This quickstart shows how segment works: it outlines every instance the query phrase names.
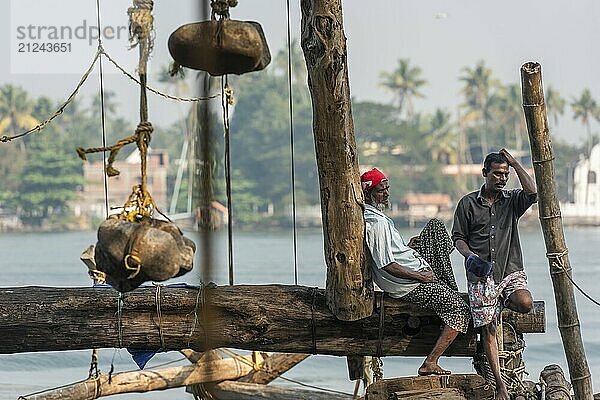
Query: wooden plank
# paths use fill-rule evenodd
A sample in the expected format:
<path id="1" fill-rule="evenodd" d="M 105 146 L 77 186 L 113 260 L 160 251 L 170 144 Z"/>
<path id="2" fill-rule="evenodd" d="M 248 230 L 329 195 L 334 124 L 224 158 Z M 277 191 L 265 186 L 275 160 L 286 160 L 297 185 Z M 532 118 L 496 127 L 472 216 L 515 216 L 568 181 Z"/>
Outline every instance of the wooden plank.
<path id="1" fill-rule="evenodd" d="M 378 342 L 379 318 L 377 314 L 355 322 L 340 321 L 326 308 L 324 291 L 300 286 L 270 285 L 240 285 L 208 288 L 203 296 L 197 288 L 161 287 L 158 306 L 156 302 L 157 288 L 139 288 L 124 295 L 120 319 L 118 313 L 119 294 L 111 288 L 67 288 L 33 287 L 0 288 L 0 353 L 9 353 L 128 347 L 150 350 L 155 349 L 176 350 L 190 348 L 199 351 L 221 347 L 266 351 L 310 353 L 314 350 L 319 354 L 342 355 L 375 355 Z M 430 312 L 399 300 L 385 298 L 386 313 L 381 348 L 384 355 L 426 356 L 439 334 L 440 320 Z M 460 356 L 473 356 L 475 349 L 475 333 L 471 329 L 467 334 L 459 336 L 445 354 Z M 415 337 L 403 332 L 409 316 L 418 318 L 421 328 Z M 215 319 L 203 321 L 202 298 L 210 299 Z M 159 319 L 157 312 L 159 305 L 161 311 Z"/>
<path id="2" fill-rule="evenodd" d="M 319 177 L 325 256 L 327 267 L 327 304 L 337 319 L 353 321 L 370 316 L 373 311 L 373 288 L 369 269 L 365 262 L 364 241 L 364 229 L 362 189 L 359 180 L 358 160 L 354 134 L 348 76 L 346 40 L 343 28 L 342 0 L 312 0 L 301 2 L 302 19 L 301 26 L 301 43 L 307 65 L 308 81 L 313 107 L 313 131 Z"/>
<path id="3" fill-rule="evenodd" d="M 435 388 L 437 389 L 407 391 L 397 392 L 392 395 L 394 399 L 411 400 L 424 400 L 433 399 L 456 400 L 467 400 L 467 399 L 460 389 L 452 388 Z"/>
<path id="4" fill-rule="evenodd" d="M 458 389 L 463 396 L 469 400 L 485 400 L 494 398 L 494 392 L 493 388 L 486 384 L 483 378 L 476 374 L 452 374 L 445 376 L 424 376 L 404 377 L 381 380 L 370 385 L 367 389 L 367 398 L 370 400 L 387 400 L 397 393 L 413 391 L 415 395 L 419 393 L 426 393 L 441 389 Z"/>
<path id="5" fill-rule="evenodd" d="M 273 400 L 348 400 L 352 399 L 352 395 L 346 395 L 338 393 L 284 387 L 278 386 L 226 381 L 209 388 L 212 395 L 219 400 L 254 400 L 258 399 Z"/>

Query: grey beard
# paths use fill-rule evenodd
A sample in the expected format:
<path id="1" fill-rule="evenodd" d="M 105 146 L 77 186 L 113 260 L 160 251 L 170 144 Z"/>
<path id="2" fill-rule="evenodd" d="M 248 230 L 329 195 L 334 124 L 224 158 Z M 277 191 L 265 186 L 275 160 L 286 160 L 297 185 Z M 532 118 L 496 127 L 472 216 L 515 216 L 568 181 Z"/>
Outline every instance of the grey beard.
<path id="1" fill-rule="evenodd" d="M 378 203 L 370 193 L 366 195 L 365 201 L 377 209 L 382 212 L 388 209 L 388 205 L 384 203 Z"/>
<path id="2" fill-rule="evenodd" d="M 388 208 L 388 207 L 389 206 L 384 203 L 376 203 L 375 206 L 378 210 L 383 212 L 384 211 Z"/>

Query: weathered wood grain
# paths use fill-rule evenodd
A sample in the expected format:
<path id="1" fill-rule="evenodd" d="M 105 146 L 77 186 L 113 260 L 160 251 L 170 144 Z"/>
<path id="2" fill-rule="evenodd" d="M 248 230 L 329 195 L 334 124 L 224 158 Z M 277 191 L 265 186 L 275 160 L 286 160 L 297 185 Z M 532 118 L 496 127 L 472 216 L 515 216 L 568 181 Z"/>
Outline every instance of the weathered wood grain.
<path id="1" fill-rule="evenodd" d="M 235 381 L 225 381 L 211 387 L 211 393 L 219 400 L 320 400 L 348 400 L 352 399 L 352 395 L 311 390 L 295 388 L 290 388 L 278 386 L 246 383 Z"/>
<path id="2" fill-rule="evenodd" d="M 369 268 L 365 265 L 364 238 L 364 225 L 362 203 L 362 191 L 359 180 L 359 171 L 352 116 L 347 61 L 346 39 L 343 28 L 342 0 L 302 0 L 301 45 L 304 52 L 308 74 L 308 85 L 311 93 L 313 113 L 313 129 L 319 178 L 324 240 L 324 248 L 327 267 L 327 304 L 338 319 L 352 321 L 367 317 L 373 312 L 373 289 Z"/>
<path id="3" fill-rule="evenodd" d="M 171 350 L 190 349 L 204 351 L 210 348 L 227 347 L 263 351 L 341 355 L 374 355 L 377 349 L 379 326 L 378 312 L 367 318 L 352 322 L 338 320 L 326 306 L 324 290 L 299 286 L 271 285 L 240 285 L 205 288 L 202 294 L 198 288 L 166 287 L 144 287 L 124 294 L 120 318 L 118 313 L 119 293 L 110 288 L 68 288 L 32 287 L 0 288 L 0 353 L 131 347 L 141 349 L 162 349 Z M 382 355 L 408 355 L 423 356 L 429 353 L 439 333 L 440 320 L 430 312 L 399 300 L 386 298 L 382 346 Z M 475 333 L 471 329 L 466 335 L 460 335 L 447 351 L 446 355 L 473 356 L 475 349 Z M 415 336 L 413 329 L 405 330 L 409 316 L 415 316 L 420 326 Z M 210 303 L 214 319 L 204 320 L 203 307 Z"/>
<path id="4" fill-rule="evenodd" d="M 370 400 L 386 400 L 398 398 L 402 399 L 406 398 L 411 399 L 426 399 L 429 394 L 434 398 L 465 399 L 472 400 L 490 400 L 494 398 L 494 390 L 491 386 L 486 384 L 485 380 L 481 376 L 474 374 L 453 374 L 445 376 L 419 376 L 384 379 L 374 383 L 367 388 L 367 398 Z M 457 389 L 453 390 L 448 391 L 448 389 Z"/>

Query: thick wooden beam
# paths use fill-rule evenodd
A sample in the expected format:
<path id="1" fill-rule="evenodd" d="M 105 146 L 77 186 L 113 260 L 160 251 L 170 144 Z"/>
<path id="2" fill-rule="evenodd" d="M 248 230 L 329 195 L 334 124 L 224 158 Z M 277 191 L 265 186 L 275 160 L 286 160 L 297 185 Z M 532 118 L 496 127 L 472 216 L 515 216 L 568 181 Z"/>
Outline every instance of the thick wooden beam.
<path id="1" fill-rule="evenodd" d="M 352 321 L 370 316 L 373 310 L 373 287 L 369 270 L 365 264 L 364 239 L 364 224 L 362 206 L 362 192 L 359 181 L 359 171 L 352 116 L 347 63 L 346 39 L 343 29 L 342 7 L 341 0 L 301 0 L 302 19 L 301 28 L 301 44 L 304 52 L 308 73 L 308 83 L 313 103 L 313 130 L 319 176 L 324 239 L 325 258 L 327 266 L 327 304 L 338 319 Z"/>
<path id="2" fill-rule="evenodd" d="M 267 384 L 276 379 L 281 375 L 308 357 L 308 354 L 280 353 L 275 353 L 266 358 L 264 362 L 261 366 L 260 370 L 253 370 L 247 375 L 237 380 L 238 382 L 242 382 L 260 384 Z"/>
<path id="3" fill-rule="evenodd" d="M 486 383 L 483 377 L 475 374 L 453 374 L 446 376 L 410 377 L 393 378 L 381 380 L 370 385 L 367 389 L 367 399 L 372 400 L 407 399 L 425 399 L 432 398 L 455 399 L 482 400 L 490 400 L 494 398 L 494 389 Z"/>
<path id="4" fill-rule="evenodd" d="M 553 284 L 559 328 L 576 399 L 591 400 L 593 396 L 591 376 L 584 349 L 571 277 L 572 273 L 562 223 L 560 208 L 557 195 L 553 162 L 554 158 L 548 124 L 544 98 L 541 69 L 539 64 L 530 62 L 521 66 L 523 105 L 529 136 L 536 182 L 538 190 L 539 216 L 544 236 L 551 278 Z"/>
<path id="5" fill-rule="evenodd" d="M 140 288 L 123 295 L 119 317 L 119 293 L 110 288 L 72 288 L 28 287 L 0 288 L 0 353 L 7 353 L 129 347 L 141 349 L 155 349 L 178 350 L 188 348 L 200 351 L 218 347 L 230 347 L 250 350 L 341 355 L 374 355 L 377 351 L 379 328 L 379 314 L 354 322 L 338 321 L 325 304 L 325 295 L 323 289 L 280 285 L 241 285 L 207 288 L 203 294 L 198 288 L 164 287 Z M 439 333 L 440 320 L 430 312 L 399 300 L 385 298 L 385 315 L 381 347 L 383 355 L 407 355 L 423 356 L 429 353 Z M 475 348 L 475 333 L 471 330 L 465 335 L 460 335 L 445 355 L 473 356 Z M 214 313 L 214 320 L 202 320 L 203 299 L 209 300 Z M 418 323 L 419 329 L 407 328 L 409 316 Z"/>
<path id="6" fill-rule="evenodd" d="M 71 385 L 21 398 L 28 400 L 91 400 L 101 397 L 123 393 L 144 392 L 169 389 L 205 382 L 215 382 L 240 378 L 252 370 L 252 360 L 250 356 L 244 356 L 243 360 L 231 358 L 218 360 L 181 367 L 166 368 L 158 370 L 152 370 L 132 371 L 114 374 L 110 377 L 106 374 L 99 375 L 98 378 L 90 379 Z"/>
<path id="7" fill-rule="evenodd" d="M 346 395 L 338 393 L 310 390 L 269 385 L 246 383 L 235 381 L 226 381 L 210 387 L 210 391 L 218 400 L 255 400 L 259 399 L 270 400 L 349 400 L 353 398 L 351 394 Z"/>

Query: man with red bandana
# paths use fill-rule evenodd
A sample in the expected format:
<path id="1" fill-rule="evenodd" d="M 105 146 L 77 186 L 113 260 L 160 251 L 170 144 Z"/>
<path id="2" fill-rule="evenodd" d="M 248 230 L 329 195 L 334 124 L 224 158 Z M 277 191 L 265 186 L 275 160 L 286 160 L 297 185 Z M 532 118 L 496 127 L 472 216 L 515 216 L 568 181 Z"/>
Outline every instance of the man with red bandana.
<path id="1" fill-rule="evenodd" d="M 482 340 L 485 353 L 496 383 L 496 399 L 509 400 L 509 394 L 506 386 L 501 377 L 496 336 L 497 319 L 503 306 L 521 313 L 529 313 L 533 304 L 533 299 L 527 287 L 527 278 L 523 268 L 523 261 L 517 226 L 519 219 L 531 205 L 537 201 L 537 191 L 535 182 L 519 162 L 504 148 L 497 153 L 491 153 L 486 156 L 482 173 L 485 181 L 480 190 L 465 195 L 459 202 L 455 211 L 452 238 L 457 249 L 465 258 L 467 269 L 467 281 L 469 300 L 474 326 L 482 328 Z M 503 190 L 509 178 L 509 167 L 514 169 L 523 189 Z M 490 273 L 482 276 L 473 273 L 469 266 L 478 263 L 490 264 Z"/>
<path id="2" fill-rule="evenodd" d="M 450 371 L 441 368 L 438 363 L 440 357 L 457 336 L 459 332 L 466 333 L 470 319 L 469 307 L 459 295 L 449 261 L 448 255 L 453 249 L 452 243 L 441 221 L 433 220 L 427 225 L 421 237 L 437 237 L 433 242 L 445 248 L 432 252 L 428 249 L 429 254 L 444 255 L 448 260 L 449 269 L 437 268 L 438 262 L 428 262 L 414 247 L 422 248 L 423 243 L 416 245 L 415 237 L 407 244 L 395 227 L 393 221 L 382 212 L 389 206 L 389 180 L 379 169 L 375 168 L 361 175 L 361 183 L 365 199 L 364 217 L 365 221 L 365 238 L 369 253 L 368 261 L 376 284 L 391 297 L 399 298 L 433 311 L 442 319 L 444 326 L 432 350 L 418 370 L 419 375 L 450 375 Z"/>

